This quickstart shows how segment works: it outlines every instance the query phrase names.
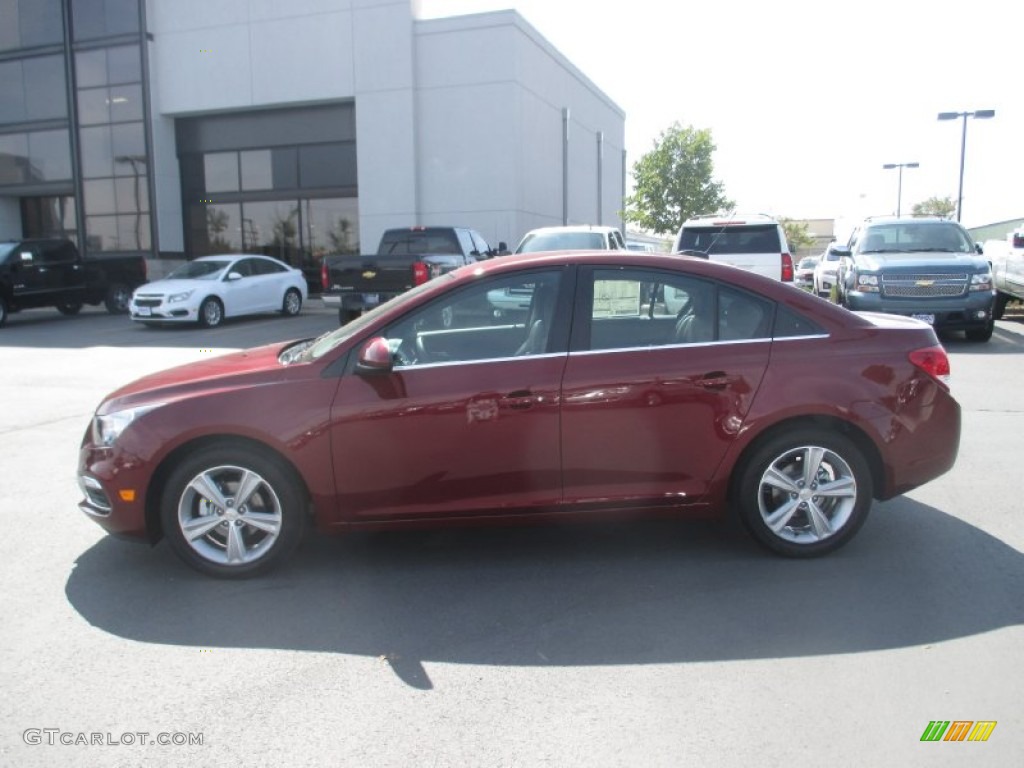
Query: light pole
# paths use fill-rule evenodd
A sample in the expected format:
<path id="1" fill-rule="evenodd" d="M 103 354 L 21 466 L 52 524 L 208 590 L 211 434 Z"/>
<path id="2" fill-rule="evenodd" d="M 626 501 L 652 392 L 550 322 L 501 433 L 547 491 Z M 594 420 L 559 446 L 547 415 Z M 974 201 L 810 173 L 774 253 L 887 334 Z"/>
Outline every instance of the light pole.
<path id="1" fill-rule="evenodd" d="M 883 169 L 889 169 L 898 168 L 898 186 L 897 209 L 897 219 L 901 216 L 902 175 L 903 169 L 906 168 L 919 168 L 919 162 L 911 162 L 909 163 L 891 163 L 883 164 Z"/>
<path id="2" fill-rule="evenodd" d="M 966 137 L 966 132 L 967 118 L 972 117 L 976 119 L 986 119 L 994 117 L 996 110 L 974 110 L 976 111 L 953 112 L 942 112 L 938 114 L 938 120 L 942 121 L 947 120 L 954 120 L 961 117 L 963 121 L 960 161 L 959 183 L 957 205 L 957 221 L 961 221 L 962 205 L 962 199 Z"/>

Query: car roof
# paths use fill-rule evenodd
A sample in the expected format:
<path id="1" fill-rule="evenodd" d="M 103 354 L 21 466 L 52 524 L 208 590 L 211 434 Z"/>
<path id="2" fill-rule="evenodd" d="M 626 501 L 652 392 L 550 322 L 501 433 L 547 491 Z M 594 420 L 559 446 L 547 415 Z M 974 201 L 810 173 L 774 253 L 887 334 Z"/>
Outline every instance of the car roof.
<path id="1" fill-rule="evenodd" d="M 605 233 L 609 232 L 616 231 L 616 227 L 601 225 L 566 225 L 562 226 L 552 226 L 533 229 L 526 233 L 527 235 L 532 234 L 541 234 L 565 232 L 601 232 Z"/>
<path id="2" fill-rule="evenodd" d="M 777 219 L 767 214 L 759 213 L 743 214 L 735 212 L 724 212 L 712 214 L 703 214 L 692 217 L 685 222 L 682 226 L 741 226 L 749 224 L 753 225 L 778 224 Z"/>

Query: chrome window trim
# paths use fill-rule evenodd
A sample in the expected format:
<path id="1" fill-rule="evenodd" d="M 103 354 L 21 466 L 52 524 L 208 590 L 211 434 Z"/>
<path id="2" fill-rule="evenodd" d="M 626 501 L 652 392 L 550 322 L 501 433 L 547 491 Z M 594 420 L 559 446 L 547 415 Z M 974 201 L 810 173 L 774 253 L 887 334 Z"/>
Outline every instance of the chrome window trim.
<path id="1" fill-rule="evenodd" d="M 564 352 L 548 353 L 536 355 L 527 355 L 507 357 L 489 358 L 477 360 L 449 361 L 407 365 L 396 365 L 391 369 L 395 372 L 408 371 L 458 366 L 489 364 L 489 363 L 522 361 L 549 358 L 564 358 L 570 353 Z"/>

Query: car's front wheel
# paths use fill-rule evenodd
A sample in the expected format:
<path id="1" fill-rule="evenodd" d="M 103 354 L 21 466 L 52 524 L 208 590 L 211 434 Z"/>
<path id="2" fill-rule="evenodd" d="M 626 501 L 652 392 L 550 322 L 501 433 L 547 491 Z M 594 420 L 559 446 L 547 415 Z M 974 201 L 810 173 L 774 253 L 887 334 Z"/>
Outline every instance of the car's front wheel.
<path id="1" fill-rule="evenodd" d="M 202 303 L 199 308 L 198 317 L 199 324 L 204 327 L 210 328 L 218 326 L 223 321 L 224 313 L 223 306 L 217 298 L 211 297 L 207 297 Z"/>
<path id="2" fill-rule="evenodd" d="M 301 538 L 305 520 L 304 495 L 293 471 L 256 449 L 240 444 L 225 443 L 201 449 L 177 465 L 170 474 L 160 502 L 161 520 L 164 532 L 177 555 L 193 568 L 208 575 L 226 578 L 242 578 L 264 573 L 282 562 L 293 550 Z"/>
<path id="3" fill-rule="evenodd" d="M 742 465 L 732 498 L 744 523 L 756 540 L 777 553 L 793 557 L 812 557 L 833 551 L 851 539 L 866 519 L 872 499 L 872 476 L 861 450 L 844 435 L 813 429 L 799 429 L 772 437 L 755 448 Z"/>
<path id="4" fill-rule="evenodd" d="M 300 313 L 302 305 L 302 297 L 298 290 L 291 288 L 286 291 L 283 299 L 281 313 L 286 316 L 291 317 L 296 316 Z"/>
<path id="5" fill-rule="evenodd" d="M 965 333 L 967 340 L 974 342 L 985 342 L 989 341 L 994 331 L 994 320 L 990 320 L 987 325 L 977 328 L 966 329 Z"/>

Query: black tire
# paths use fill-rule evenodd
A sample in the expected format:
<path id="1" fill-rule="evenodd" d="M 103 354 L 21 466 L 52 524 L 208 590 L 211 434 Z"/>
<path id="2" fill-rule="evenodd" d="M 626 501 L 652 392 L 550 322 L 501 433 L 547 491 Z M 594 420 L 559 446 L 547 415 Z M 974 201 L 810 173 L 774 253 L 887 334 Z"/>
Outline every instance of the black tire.
<path id="1" fill-rule="evenodd" d="M 1010 298 L 1007 294 L 997 293 L 993 307 L 993 317 L 995 320 L 999 320 L 1003 319 L 1007 305 L 1010 299 Z"/>
<path id="2" fill-rule="evenodd" d="M 108 288 L 104 298 L 104 303 L 105 307 L 110 314 L 128 314 L 132 292 L 127 286 L 121 283 L 113 283 Z"/>
<path id="3" fill-rule="evenodd" d="M 994 320 L 990 320 L 988 324 L 984 327 L 967 329 L 965 333 L 967 340 L 980 343 L 988 342 L 993 334 L 994 328 Z"/>
<path id="4" fill-rule="evenodd" d="M 811 428 L 802 428 L 773 436 L 754 446 L 737 471 L 732 500 L 744 524 L 757 541 L 778 554 L 798 558 L 820 556 L 839 548 L 853 537 L 866 520 L 872 500 L 872 476 L 866 460 L 858 447 L 842 434 Z M 808 477 L 807 462 L 817 458 L 817 470 Z"/>
<path id="5" fill-rule="evenodd" d="M 357 310 L 341 308 L 339 311 L 339 324 L 344 325 L 359 317 L 361 311 Z"/>
<path id="6" fill-rule="evenodd" d="M 201 327 L 212 328 L 218 326 L 222 323 L 224 316 L 224 311 L 223 306 L 217 298 L 213 297 L 207 297 L 201 304 L 198 313 L 198 321 Z"/>
<path id="7" fill-rule="evenodd" d="M 206 447 L 190 454 L 171 471 L 160 500 L 160 514 L 163 531 L 176 555 L 191 567 L 207 575 L 222 578 L 247 578 L 268 572 L 289 557 L 301 539 L 305 524 L 305 494 L 293 471 L 264 451 L 239 443 L 223 443 Z M 237 499 L 232 495 L 245 485 L 250 487 L 245 499 Z M 194 529 L 190 537 L 185 532 L 186 525 Z"/>
<path id="8" fill-rule="evenodd" d="M 281 314 L 287 317 L 293 317 L 300 314 L 302 306 L 302 299 L 301 294 L 297 289 L 291 288 L 286 291 L 282 303 Z"/>
<path id="9" fill-rule="evenodd" d="M 9 310 L 7 302 L 1 295 L 0 297 L 0 326 L 3 326 L 6 322 L 9 314 Z"/>
<path id="10" fill-rule="evenodd" d="M 65 302 L 56 305 L 56 307 L 61 314 L 68 316 L 72 316 L 78 314 L 82 308 L 83 304 L 80 302 Z"/>

